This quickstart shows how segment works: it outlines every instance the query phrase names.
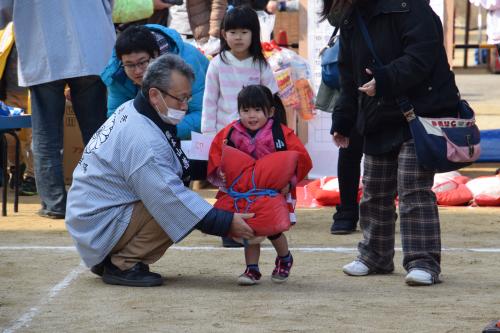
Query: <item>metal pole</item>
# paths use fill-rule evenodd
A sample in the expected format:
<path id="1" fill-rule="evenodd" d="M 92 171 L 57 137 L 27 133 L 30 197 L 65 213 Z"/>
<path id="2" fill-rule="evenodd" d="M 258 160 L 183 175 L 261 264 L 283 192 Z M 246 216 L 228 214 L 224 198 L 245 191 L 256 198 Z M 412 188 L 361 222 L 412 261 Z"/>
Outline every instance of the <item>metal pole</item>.
<path id="1" fill-rule="evenodd" d="M 470 18 L 471 13 L 471 5 L 469 1 L 465 0 L 467 4 L 466 6 L 466 10 L 465 35 L 465 39 L 464 44 L 468 46 L 469 40 Z M 468 49 L 464 49 L 464 60 L 463 67 L 466 68 L 468 67 Z"/>
<path id="2" fill-rule="evenodd" d="M 5 133 L 1 132 L 0 135 L 0 142 L 1 148 L 0 148 L 2 156 L 2 169 L 3 167 L 2 174 L 3 179 L 2 198 L 2 216 L 7 216 L 7 191 L 9 184 L 8 174 L 7 167 L 7 141 L 5 135 Z"/>
<path id="3" fill-rule="evenodd" d="M 16 213 L 18 212 L 19 198 L 19 194 L 20 174 L 21 170 L 20 163 L 20 142 L 19 138 L 15 132 L 15 130 L 11 131 L 11 135 L 15 138 L 15 173 L 11 176 L 14 177 L 15 183 L 14 188 L 15 192 L 14 199 L 14 212 Z"/>

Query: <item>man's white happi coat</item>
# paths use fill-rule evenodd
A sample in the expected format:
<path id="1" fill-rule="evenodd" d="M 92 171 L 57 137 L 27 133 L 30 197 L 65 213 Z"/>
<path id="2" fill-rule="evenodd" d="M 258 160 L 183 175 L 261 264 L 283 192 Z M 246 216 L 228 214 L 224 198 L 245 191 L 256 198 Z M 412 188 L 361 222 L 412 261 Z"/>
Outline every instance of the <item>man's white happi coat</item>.
<path id="1" fill-rule="evenodd" d="M 152 121 L 135 109 L 133 100 L 123 104 L 104 124 L 94 135 L 86 147 L 73 175 L 73 182 L 68 194 L 66 217 L 66 225 L 84 262 L 89 266 L 99 264 L 113 248 L 125 231 L 130 221 L 134 204 L 141 200 L 149 212 L 173 241 L 178 242 L 190 232 L 212 208 L 203 198 L 186 188 L 181 180 L 182 172 L 181 165 L 162 130 Z"/>

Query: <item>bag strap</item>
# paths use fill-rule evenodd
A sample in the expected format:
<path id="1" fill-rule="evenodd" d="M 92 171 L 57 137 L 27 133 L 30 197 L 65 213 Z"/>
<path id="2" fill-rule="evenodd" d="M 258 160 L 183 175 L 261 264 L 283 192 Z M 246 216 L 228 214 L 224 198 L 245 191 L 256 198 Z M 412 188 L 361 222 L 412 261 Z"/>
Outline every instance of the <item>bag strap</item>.
<path id="1" fill-rule="evenodd" d="M 225 141 L 226 145 L 230 146 L 234 148 L 236 148 L 234 144 L 231 140 L 231 138 L 230 140 L 232 134 L 234 130 L 234 128 L 235 127 L 231 126 L 225 139 Z"/>
<path id="2" fill-rule="evenodd" d="M 362 33 L 364 39 L 370 51 L 378 66 L 383 66 L 382 62 L 376 53 L 374 48 L 373 43 L 369 34 L 366 24 L 358 10 L 355 10 L 355 15 L 357 19 L 358 25 Z"/>
<path id="3" fill-rule="evenodd" d="M 334 30 L 329 40 L 327 45 L 329 46 L 327 47 L 331 47 L 335 44 L 335 40 L 340 28 L 337 25 Z"/>
<path id="4" fill-rule="evenodd" d="M 283 129 L 282 130 L 281 124 L 275 117 L 273 120 L 272 131 L 274 143 L 276 151 L 285 151 L 287 150 L 287 146 L 285 141 Z"/>
<path id="5" fill-rule="evenodd" d="M 376 53 L 372 40 L 369 34 L 368 29 L 364 20 L 358 10 L 356 8 L 355 15 L 364 40 L 377 65 L 379 66 L 383 66 L 383 63 Z M 396 98 L 396 101 L 401 111 L 405 117 L 408 122 L 416 118 L 414 111 L 414 107 L 406 96 L 401 96 Z"/>
<path id="6" fill-rule="evenodd" d="M 323 53 L 328 49 L 330 48 L 335 44 L 336 40 L 337 34 L 340 28 L 336 26 L 327 44 L 324 48 L 320 50 L 319 55 L 319 57 L 322 57 Z"/>

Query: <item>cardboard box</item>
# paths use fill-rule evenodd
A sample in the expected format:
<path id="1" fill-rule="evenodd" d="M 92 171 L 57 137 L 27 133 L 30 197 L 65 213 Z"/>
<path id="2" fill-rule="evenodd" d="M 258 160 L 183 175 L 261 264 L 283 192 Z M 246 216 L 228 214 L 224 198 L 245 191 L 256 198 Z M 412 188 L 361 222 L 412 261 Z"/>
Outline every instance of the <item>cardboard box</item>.
<path id="1" fill-rule="evenodd" d="M 72 107 L 71 102 L 67 101 L 64 116 L 64 134 L 63 157 L 64 180 L 66 185 L 70 185 L 72 181 L 72 175 L 75 168 L 82 155 L 84 146 L 80 130 L 77 119 Z"/>
<path id="2" fill-rule="evenodd" d="M 292 11 L 288 12 L 286 11 L 284 12 L 276 12 L 276 18 L 274 30 L 274 38 L 279 44 L 280 32 L 281 31 L 287 32 L 286 33 L 289 44 L 299 44 L 299 11 Z"/>

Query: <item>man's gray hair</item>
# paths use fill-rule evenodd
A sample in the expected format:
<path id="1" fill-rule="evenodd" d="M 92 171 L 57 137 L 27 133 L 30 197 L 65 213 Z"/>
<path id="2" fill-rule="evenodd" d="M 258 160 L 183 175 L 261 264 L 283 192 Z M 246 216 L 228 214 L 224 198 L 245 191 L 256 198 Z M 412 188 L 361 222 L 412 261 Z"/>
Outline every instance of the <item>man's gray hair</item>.
<path id="1" fill-rule="evenodd" d="M 187 78 L 191 84 L 194 80 L 194 72 L 190 65 L 185 62 L 181 57 L 171 54 L 165 54 L 153 60 L 148 66 L 143 78 L 142 85 L 142 93 L 149 101 L 149 90 L 155 87 L 165 91 L 169 89 L 174 82 L 172 82 L 171 77 L 172 72 L 176 71 Z"/>

